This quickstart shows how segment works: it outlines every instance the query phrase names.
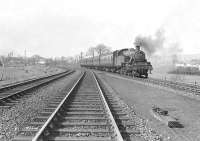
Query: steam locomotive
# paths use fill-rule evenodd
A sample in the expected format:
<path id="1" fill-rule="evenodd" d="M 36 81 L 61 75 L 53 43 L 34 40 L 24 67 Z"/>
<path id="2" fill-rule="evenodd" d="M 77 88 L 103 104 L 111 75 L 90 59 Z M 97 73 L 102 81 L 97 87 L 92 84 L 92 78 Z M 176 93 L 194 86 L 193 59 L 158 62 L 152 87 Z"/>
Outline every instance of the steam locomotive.
<path id="1" fill-rule="evenodd" d="M 140 45 L 136 45 L 136 49 L 132 48 L 124 48 L 126 49 L 117 50 L 111 53 L 99 55 L 100 56 L 88 57 L 81 60 L 81 67 L 85 67 L 91 69 L 95 69 L 112 72 L 129 75 L 131 76 L 138 77 L 143 77 L 148 78 L 148 70 L 151 74 L 151 70 L 153 69 L 151 63 L 147 61 L 145 54 L 141 49 L 140 51 Z"/>

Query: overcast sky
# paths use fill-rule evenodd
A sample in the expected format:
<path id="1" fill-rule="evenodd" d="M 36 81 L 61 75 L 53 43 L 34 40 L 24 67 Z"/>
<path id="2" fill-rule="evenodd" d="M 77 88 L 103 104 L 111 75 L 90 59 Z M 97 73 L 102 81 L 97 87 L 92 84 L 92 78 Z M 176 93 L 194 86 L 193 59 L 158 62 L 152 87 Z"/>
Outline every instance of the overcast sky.
<path id="1" fill-rule="evenodd" d="M 88 47 L 96 45 L 100 43 L 110 46 L 113 50 L 123 48 L 133 47 L 134 38 L 138 35 L 153 35 L 159 29 L 164 29 L 165 31 L 167 42 L 179 42 L 180 47 L 183 48 L 183 53 L 200 53 L 200 0 L 98 0 L 100 1 L 94 0 L 0 0 L 0 54 L 5 54 L 8 52 L 13 51 L 23 56 L 25 48 L 28 56 L 38 54 L 46 57 L 65 56 L 72 56 L 78 54 L 82 51 L 86 51 Z"/>

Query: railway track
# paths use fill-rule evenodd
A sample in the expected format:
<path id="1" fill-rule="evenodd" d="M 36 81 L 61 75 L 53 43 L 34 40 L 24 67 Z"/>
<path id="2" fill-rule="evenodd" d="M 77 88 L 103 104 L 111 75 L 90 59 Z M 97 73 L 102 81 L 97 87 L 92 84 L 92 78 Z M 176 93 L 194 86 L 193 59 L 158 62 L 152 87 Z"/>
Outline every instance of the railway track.
<path id="1" fill-rule="evenodd" d="M 152 84 L 160 85 L 166 87 L 170 87 L 170 88 L 179 90 L 188 92 L 193 93 L 197 95 L 200 95 L 200 86 L 198 85 L 187 84 L 187 83 L 176 82 L 165 80 L 158 79 L 154 78 L 142 79 L 144 78 L 134 78 L 134 80 L 137 80 L 149 83 L 154 83 Z"/>
<path id="2" fill-rule="evenodd" d="M 52 82 L 61 78 L 74 72 L 75 71 L 67 71 L 65 72 L 64 72 L 56 74 L 43 77 L 33 79 L 29 79 L 29 80 L 17 83 L 0 88 L 0 107 L 7 108 L 5 107 L 9 108 L 13 105 L 18 102 L 18 100 L 22 98 L 25 98 L 30 95 L 27 92 L 33 91 L 32 90 L 48 84 L 51 82 Z"/>
<path id="3" fill-rule="evenodd" d="M 122 76 L 126 77 L 126 78 L 135 80 L 143 82 L 150 83 L 162 86 L 167 87 L 178 90 L 183 91 L 189 92 L 190 93 L 194 93 L 196 95 L 200 95 L 200 85 L 186 84 L 188 83 L 175 82 L 167 80 L 165 80 L 154 78 L 147 78 L 149 79 L 144 78 L 134 77 L 124 74 L 119 74 Z M 111 74 L 113 74 L 112 72 Z"/>
<path id="4" fill-rule="evenodd" d="M 102 87 L 94 74 L 90 72 L 86 72 L 80 77 L 68 93 L 63 95 L 59 95 L 50 103 L 47 106 L 35 119 L 23 128 L 13 140 L 14 141 L 30 141 L 28 140 L 36 141 L 47 140 L 58 141 L 62 141 L 66 140 L 71 141 L 119 141 L 125 140 L 130 141 L 130 136 L 138 134 L 135 128 L 135 123 L 131 122 L 123 108 L 111 95 L 105 95 L 104 89 Z"/>

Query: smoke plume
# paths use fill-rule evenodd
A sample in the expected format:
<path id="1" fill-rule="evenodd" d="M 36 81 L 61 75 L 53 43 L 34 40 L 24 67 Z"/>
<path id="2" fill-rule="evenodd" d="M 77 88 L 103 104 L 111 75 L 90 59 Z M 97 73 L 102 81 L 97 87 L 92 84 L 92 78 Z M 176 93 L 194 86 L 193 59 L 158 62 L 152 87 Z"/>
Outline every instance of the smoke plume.
<path id="1" fill-rule="evenodd" d="M 163 48 L 164 42 L 165 41 L 164 30 L 158 30 L 155 34 L 155 36 L 151 37 L 153 36 L 142 36 L 140 35 L 135 38 L 135 43 L 139 43 L 141 46 L 142 47 L 143 47 L 147 54 L 150 56 L 156 52 L 158 50 Z"/>
<path id="2" fill-rule="evenodd" d="M 162 28 L 155 32 L 156 33 L 152 36 L 143 36 L 139 35 L 135 38 L 135 42 L 136 44 L 140 44 L 143 49 L 149 58 L 148 58 L 152 65 L 153 65 L 154 71 L 159 72 L 167 72 L 173 69 L 174 69 L 175 64 L 180 62 L 181 60 L 180 55 L 182 51 L 182 49 L 178 41 L 172 41 L 169 37 L 168 39 L 166 35 L 164 29 L 162 29 Z"/>
<path id="3" fill-rule="evenodd" d="M 182 52 L 183 51 L 182 48 L 181 49 L 178 42 L 175 42 L 170 44 L 168 49 L 167 50 L 167 54 L 168 52 L 171 56 L 173 66 L 174 65 L 178 62 L 179 62 L 178 54 Z"/>

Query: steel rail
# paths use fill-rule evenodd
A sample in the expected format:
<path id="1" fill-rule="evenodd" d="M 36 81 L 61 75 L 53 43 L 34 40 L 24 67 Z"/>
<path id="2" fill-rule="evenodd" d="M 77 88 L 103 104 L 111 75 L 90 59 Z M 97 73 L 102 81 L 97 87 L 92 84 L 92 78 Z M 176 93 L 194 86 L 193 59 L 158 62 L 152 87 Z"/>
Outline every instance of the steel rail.
<path id="1" fill-rule="evenodd" d="M 152 78 L 150 77 L 147 79 L 134 77 L 126 75 L 118 75 L 124 78 L 131 79 L 129 80 L 133 79 L 133 80 L 142 82 L 149 83 L 162 86 L 167 87 L 174 89 L 179 89 L 177 90 L 185 91 L 193 93 L 197 95 L 200 95 L 200 85 L 196 85 L 180 82 L 175 82 L 167 80 L 164 80 L 156 78 Z M 116 73 L 112 73 L 108 72 L 110 74 L 114 74 Z"/>
<path id="2" fill-rule="evenodd" d="M 53 74 L 55 75 L 45 77 L 40 79 L 35 79 L 37 80 L 32 81 L 29 83 L 24 84 L 25 86 L 29 84 L 30 85 L 32 82 L 33 84 L 37 82 L 37 81 L 41 82 L 40 83 L 33 86 L 30 86 L 27 88 L 25 88 L 16 92 L 12 93 L 9 94 L 2 97 L 0 97 L 0 103 L 4 103 L 4 101 L 7 101 L 5 100 L 11 97 L 22 93 L 33 89 L 35 88 L 51 82 L 52 81 L 60 78 L 66 75 L 73 73 L 75 71 L 66 71 L 64 74 L 64 72 L 57 74 Z M 39 81 L 43 81 L 44 80 L 47 79 L 46 81 L 42 82 Z M 22 84 L 19 86 L 23 86 L 23 82 Z M 16 87 L 17 89 L 17 86 Z"/>
<path id="3" fill-rule="evenodd" d="M 104 104 L 107 110 L 109 117 L 111 120 L 111 122 L 114 128 L 114 130 L 116 134 L 117 141 L 123 141 L 123 138 L 116 123 L 111 111 L 105 98 L 100 86 L 98 81 L 93 71 L 92 73 L 95 80 L 99 91 L 102 99 L 103 99 Z"/>
<path id="4" fill-rule="evenodd" d="M 149 83 L 160 85 L 165 87 L 169 87 L 175 89 L 177 89 L 185 91 L 192 92 L 198 94 L 200 93 L 200 87 L 198 85 L 186 84 L 188 83 L 175 82 L 167 80 L 156 79 L 154 78 L 149 78 L 148 80 L 138 79 L 134 79 L 136 80 L 143 81 Z"/>
<path id="5" fill-rule="evenodd" d="M 40 80 L 50 77 L 56 76 L 57 75 L 66 73 L 70 71 L 71 70 L 68 70 L 66 71 L 54 74 L 43 76 L 35 78 L 32 78 L 20 81 L 21 82 L 16 82 L 9 84 L 5 85 L 7 86 L 0 87 L 0 92 L 1 92 L 7 89 L 11 89 L 14 88 L 18 86 L 24 85 L 29 83 L 34 82 L 38 80 Z"/>
<path id="6" fill-rule="evenodd" d="M 58 112 L 61 108 L 63 104 L 64 104 L 66 100 L 73 91 L 78 85 L 80 81 L 83 77 L 85 75 L 85 71 L 79 78 L 70 90 L 65 97 L 60 103 L 58 106 L 51 115 L 48 119 L 44 124 L 42 127 L 36 134 L 32 140 L 33 141 L 38 141 L 39 139 L 42 135 L 45 129 L 47 128 L 50 123 L 54 118 Z"/>
<path id="7" fill-rule="evenodd" d="M 25 83 L 32 80 L 41 78 L 43 76 L 39 77 L 35 77 L 26 79 L 13 82 L 4 84 L 3 83 L 0 87 L 0 92 L 2 88 L 3 89 L 4 89 L 15 86 L 15 85 L 19 85 L 21 83 Z"/>

